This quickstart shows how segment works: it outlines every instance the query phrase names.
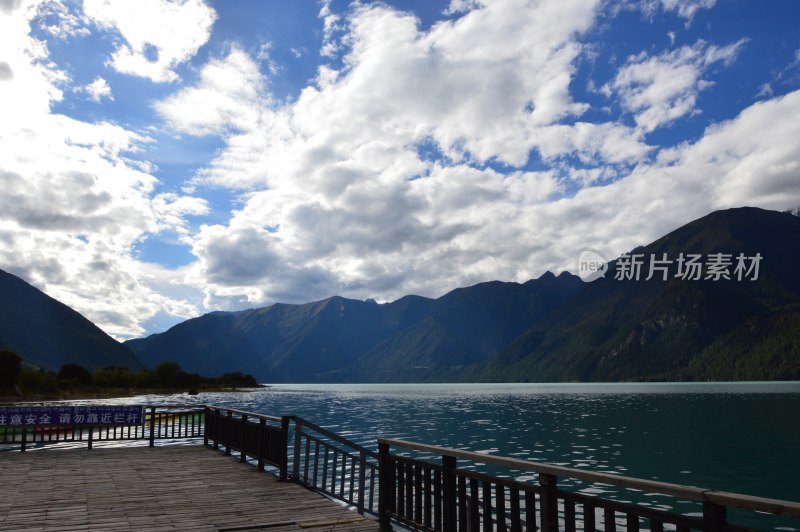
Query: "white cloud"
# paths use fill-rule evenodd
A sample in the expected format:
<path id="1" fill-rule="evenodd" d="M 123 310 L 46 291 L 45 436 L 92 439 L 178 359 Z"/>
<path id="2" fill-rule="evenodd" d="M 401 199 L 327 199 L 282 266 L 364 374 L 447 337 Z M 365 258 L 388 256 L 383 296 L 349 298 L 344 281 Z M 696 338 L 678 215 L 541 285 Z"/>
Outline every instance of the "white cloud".
<path id="1" fill-rule="evenodd" d="M 193 282 L 205 288 L 205 304 L 220 308 L 245 308 L 277 301 L 304 302 L 337 293 L 352 297 L 388 300 L 410 293 L 439 296 L 443 290 L 490 279 L 526 280 L 549 270 L 573 269 L 578 251 L 591 247 L 615 256 L 712 210 L 745 203 L 771 207 L 800 203 L 800 194 L 786 184 L 798 149 L 793 99 L 772 100 L 708 131 L 701 141 L 658 153 L 642 139 L 648 131 L 697 110 L 696 96 L 705 87 L 711 65 L 733 61 L 743 42 L 721 47 L 702 42 L 653 57 L 644 54 L 629 59 L 607 90 L 617 91 L 637 120 L 637 127 L 581 119 L 585 107 L 568 93 L 580 45 L 573 39 L 592 23 L 593 9 L 582 3 L 503 4 L 472 5 L 461 16 L 422 32 L 413 16 L 379 6 L 361 6 L 349 20 L 344 69 L 321 68 L 317 86 L 306 88 L 293 104 L 260 106 L 256 113 L 214 103 L 239 118 L 170 120 L 179 131 L 224 133 L 226 146 L 197 180 L 250 191 L 227 224 L 205 227 L 192 240 L 198 262 L 191 267 Z M 231 97 L 229 88 L 216 88 L 205 78 L 181 97 L 203 94 L 208 102 L 227 102 Z M 552 169 L 540 172 L 514 171 L 514 166 L 523 164 L 534 149 Z M 263 80 L 245 76 L 250 101 L 265 100 Z M 776 133 L 759 139 L 745 133 L 773 119 Z M 504 174 L 483 166 L 485 160 L 510 165 Z M 171 118 L 177 99 L 159 104 L 163 115 Z M 420 154 L 426 149 L 447 155 L 444 163 Z M 215 62 L 247 65 L 248 60 L 224 58 Z M 486 46 L 468 46 L 480 36 Z"/>
<path id="2" fill-rule="evenodd" d="M 493 2 L 458 19 L 438 24 L 427 32 L 420 32 L 415 17 L 380 6 L 361 6 L 348 21 L 349 53 L 344 57 L 345 67 L 338 71 L 326 66 L 320 67 L 317 87 L 307 87 L 295 103 L 285 107 L 254 112 L 251 104 L 263 87 L 241 51 L 203 67 L 202 82 L 157 105 L 159 110 L 178 131 L 206 135 L 232 124 L 237 130 L 259 128 L 247 134 L 230 136 L 228 149 L 199 177 L 219 185 L 244 186 L 287 179 L 308 172 L 301 162 L 324 152 L 332 155 L 349 153 L 366 139 L 377 139 L 413 151 L 416 144 L 430 138 L 453 160 L 498 160 L 517 167 L 525 164 L 532 149 L 545 150 L 549 158 L 569 154 L 577 147 L 588 146 L 587 158 L 599 153 L 595 142 L 573 141 L 554 143 L 549 126 L 582 114 L 588 106 L 573 102 L 568 92 L 574 61 L 581 49 L 573 38 L 592 24 L 595 6 L 586 2 L 556 2 L 536 4 L 511 1 Z M 608 134 L 629 139 L 623 153 L 609 154 L 615 161 L 644 154 L 649 150 L 626 127 L 611 124 L 602 126 Z M 240 81 L 233 87 L 218 87 L 206 69 L 219 69 L 225 64 L 230 76 Z M 585 127 L 559 124 L 559 135 L 585 136 Z M 471 46 L 477 38 L 488 44 L 479 47 Z M 334 16 L 323 5 L 322 16 Z"/>
<path id="3" fill-rule="evenodd" d="M 444 13 L 450 15 L 463 13 L 473 9 L 479 8 L 484 3 L 477 0 L 451 0 L 449 5 L 444 11 Z"/>
<path id="4" fill-rule="evenodd" d="M 46 2 L 41 2 L 38 6 L 38 14 L 39 24 L 42 29 L 54 37 L 62 39 L 78 36 L 84 37 L 91 33 L 87 27 L 87 21 L 80 11 L 74 4 L 68 6 L 61 0 L 49 0 Z"/>
<path id="5" fill-rule="evenodd" d="M 652 19 L 661 9 L 665 12 L 675 12 L 679 16 L 686 19 L 686 26 L 691 25 L 694 17 L 697 12 L 702 9 L 712 9 L 716 3 L 716 0 L 616 0 L 608 5 L 614 13 L 625 10 L 637 10 L 642 12 L 647 18 Z"/>
<path id="6" fill-rule="evenodd" d="M 691 21 L 696 13 L 701 9 L 712 9 L 716 3 L 716 0 L 661 0 L 661 3 L 665 11 L 676 11 L 678 15 L 690 21 Z"/>
<path id="7" fill-rule="evenodd" d="M 102 101 L 104 98 L 113 101 L 114 99 L 111 89 L 106 80 L 102 77 L 98 76 L 89 84 L 84 87 L 79 88 L 79 90 L 86 93 L 91 100 L 98 103 Z"/>
<path id="8" fill-rule="evenodd" d="M 174 231 L 182 236 L 186 236 L 190 233 L 187 224 L 187 216 L 201 216 L 209 213 L 210 209 L 206 200 L 201 198 L 186 196 L 180 196 L 174 193 L 161 193 L 152 198 L 152 207 L 156 217 L 159 229 L 165 231 Z"/>
<path id="9" fill-rule="evenodd" d="M 755 97 L 759 98 L 764 97 L 769 98 L 773 96 L 774 92 L 772 86 L 768 83 L 763 83 Z"/>
<path id="10" fill-rule="evenodd" d="M 687 46 L 655 56 L 651 56 L 645 52 L 628 58 L 613 80 L 602 89 L 608 95 L 615 94 L 619 95 L 622 107 L 627 111 L 633 113 L 637 126 L 646 132 L 650 132 L 679 118 L 696 111 L 696 104 L 699 93 L 712 84 L 702 78 L 707 69 L 716 62 L 721 62 L 726 65 L 733 61 L 746 40 L 743 39 L 733 44 L 722 47 L 711 45 L 701 40 L 692 46 Z"/>
<path id="11" fill-rule="evenodd" d="M 0 51 L 14 77 L 0 83 L 0 186 L 0 268 L 18 275 L 87 316 L 106 331 L 123 338 L 143 333 L 142 322 L 162 310 L 186 316 L 197 311 L 193 304 L 157 292 L 150 283 L 156 277 L 151 266 L 145 275 L 142 265 L 131 256 L 132 249 L 143 237 L 163 231 L 180 231 L 185 225 L 185 217 L 204 211 L 203 200 L 166 195 L 152 196 L 157 180 L 147 172 L 148 163 L 133 160 L 150 138 L 109 122 L 90 123 L 51 113 L 50 106 L 64 96 L 60 88 L 68 78 L 49 60 L 47 47 L 30 36 L 30 25 L 37 15 L 34 5 L 23 9 L 22 16 L 0 17 Z M 175 276 L 162 269 L 160 277 Z"/>
<path id="12" fill-rule="evenodd" d="M 513 1 L 491 3 L 422 33 L 414 16 L 381 6 L 361 6 L 348 19 L 347 50 L 342 71 L 322 68 L 318 87 L 307 87 L 293 103 L 275 107 L 252 60 L 235 47 L 227 57 L 213 60 L 202 69 L 200 82 L 157 104 L 157 109 L 178 132 L 225 135 L 226 147 L 196 178 L 212 185 L 253 189 L 227 226 L 205 227 L 193 240 L 198 262 L 193 268 L 194 281 L 206 288 L 206 304 L 240 307 L 277 300 L 303 301 L 336 293 L 368 297 L 380 289 L 385 298 L 416 291 L 429 293 L 446 279 L 449 286 L 494 278 L 526 279 L 534 267 L 529 245 L 535 233 L 525 225 L 528 210 L 563 190 L 562 178 L 593 179 L 570 172 L 513 172 L 509 175 L 473 167 L 491 159 L 515 166 L 525 164 L 532 149 L 551 160 L 576 155 L 587 165 L 626 164 L 642 160 L 651 151 L 636 130 L 617 123 L 561 122 L 581 115 L 587 106 L 573 101 L 568 89 L 581 48 L 574 38 L 592 25 L 595 6 L 583 2 L 532 3 Z M 427 161 L 416 150 L 425 144 L 450 156 L 451 168 Z M 224 78 L 238 80 L 223 87 L 215 81 Z M 479 37 L 486 46 L 471 46 Z M 332 16 L 323 5 L 322 16 Z"/>
<path id="13" fill-rule="evenodd" d="M 323 41 L 320 51 L 321 57 L 333 57 L 339 51 L 341 44 L 336 37 L 345 29 L 340 23 L 341 17 L 330 10 L 330 0 L 324 0 L 318 16 L 323 19 Z"/>
<path id="14" fill-rule="evenodd" d="M 710 175 L 711 185 L 708 189 L 712 209 L 727 208 L 746 204 L 772 209 L 781 210 L 800 203 L 800 131 L 800 124 L 792 118 L 800 111 L 800 91 L 795 91 L 784 96 L 757 103 L 746 109 L 735 119 L 709 128 L 704 137 L 689 149 L 679 150 L 677 161 L 672 164 L 697 173 L 695 175 Z"/>
<path id="15" fill-rule="evenodd" d="M 245 52 L 234 46 L 226 57 L 212 60 L 202 68 L 198 85 L 179 90 L 168 98 L 156 104 L 157 111 L 167 120 L 171 127 L 179 131 L 195 135 L 204 135 L 235 130 L 252 130 L 257 122 L 259 109 L 270 103 L 264 92 L 264 83 L 257 65 Z"/>
<path id="16" fill-rule="evenodd" d="M 215 11 L 202 0 L 139 0 L 135 2 L 124 0 L 84 0 L 84 13 L 102 30 L 117 30 L 121 38 L 110 60 L 111 67 L 122 73 L 144 77 L 156 82 L 170 82 L 178 79 L 175 67 L 191 58 L 208 39 L 216 16 Z"/>

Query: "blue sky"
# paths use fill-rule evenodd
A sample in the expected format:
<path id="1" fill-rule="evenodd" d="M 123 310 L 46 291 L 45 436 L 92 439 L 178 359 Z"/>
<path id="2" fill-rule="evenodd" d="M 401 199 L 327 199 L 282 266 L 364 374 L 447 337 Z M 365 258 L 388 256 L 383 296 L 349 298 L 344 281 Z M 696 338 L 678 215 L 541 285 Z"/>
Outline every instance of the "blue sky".
<path id="1" fill-rule="evenodd" d="M 578 255 L 587 248 L 614 257 L 713 210 L 748 205 L 783 210 L 800 206 L 800 6 L 794 1 L 647 0 L 640 2 L 586 0 L 400 1 L 394 2 L 306 1 L 104 0 L 64 1 L 0 0 L 0 243 L 0 266 L 65 302 L 120 339 L 146 335 L 205 312 L 311 301 L 335 295 L 388 302 L 408 293 L 437 297 L 452 289 L 492 279 L 522 282 L 548 271 L 574 271 Z"/>

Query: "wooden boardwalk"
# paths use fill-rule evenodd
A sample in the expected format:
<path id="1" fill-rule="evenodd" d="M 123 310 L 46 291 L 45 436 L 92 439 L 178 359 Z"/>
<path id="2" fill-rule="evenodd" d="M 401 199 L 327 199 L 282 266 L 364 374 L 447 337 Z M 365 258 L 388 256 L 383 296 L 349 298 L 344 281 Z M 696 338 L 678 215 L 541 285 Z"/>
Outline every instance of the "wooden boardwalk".
<path id="1" fill-rule="evenodd" d="M 198 444 L 183 446 L 77 449 L 49 448 L 24 452 L 0 452 L 0 530 L 128 530 L 145 531 L 168 530 L 239 530 L 378 531 L 377 522 L 360 516 L 355 512 L 291 482 L 280 482 L 272 475 L 257 472 L 255 467 Z"/>

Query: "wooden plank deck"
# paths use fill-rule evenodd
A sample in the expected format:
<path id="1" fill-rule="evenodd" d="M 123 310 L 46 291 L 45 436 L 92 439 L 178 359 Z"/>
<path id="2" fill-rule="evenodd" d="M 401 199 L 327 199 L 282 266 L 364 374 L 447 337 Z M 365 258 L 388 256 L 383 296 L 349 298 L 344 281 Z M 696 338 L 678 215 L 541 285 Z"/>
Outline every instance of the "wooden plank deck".
<path id="1" fill-rule="evenodd" d="M 140 531 L 173 530 L 237 530 L 378 531 L 377 523 L 296 484 L 289 482 L 280 482 L 272 475 L 257 472 L 256 468 L 202 445 L 80 449 L 48 448 L 26 452 L 0 452 L 0 530 L 133 530 Z"/>

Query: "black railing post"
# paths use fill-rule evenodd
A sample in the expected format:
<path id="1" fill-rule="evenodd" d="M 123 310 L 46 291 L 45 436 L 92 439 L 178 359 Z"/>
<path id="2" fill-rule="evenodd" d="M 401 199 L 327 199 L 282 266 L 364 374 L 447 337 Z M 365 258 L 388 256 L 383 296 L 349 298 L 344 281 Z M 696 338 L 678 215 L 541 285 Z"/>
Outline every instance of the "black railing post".
<path id="1" fill-rule="evenodd" d="M 27 426 L 22 428 L 22 437 L 21 448 L 21 452 L 25 452 L 26 451 L 27 443 L 27 434 L 28 428 Z"/>
<path id="2" fill-rule="evenodd" d="M 247 422 L 248 416 L 245 414 L 241 414 L 241 426 L 242 424 L 240 447 L 240 462 L 245 464 L 246 460 L 246 450 L 245 452 L 246 444 L 246 440 Z"/>
<path id="3" fill-rule="evenodd" d="M 265 468 L 264 456 L 265 454 L 265 446 L 264 444 L 266 428 L 266 418 L 259 418 L 258 437 L 258 447 L 257 468 L 259 472 L 263 472 Z"/>
<path id="4" fill-rule="evenodd" d="M 366 451 L 362 448 L 360 451 L 359 467 L 358 496 L 357 509 L 359 514 L 364 515 L 366 486 L 365 488 L 366 478 L 366 468 L 367 464 L 366 457 Z"/>
<path id="5" fill-rule="evenodd" d="M 93 439 L 94 427 L 90 425 L 89 430 L 89 435 L 87 444 L 88 448 L 88 450 L 92 450 L 93 446 Z"/>
<path id="6" fill-rule="evenodd" d="M 155 423 L 156 411 L 155 413 L 156 407 L 151 405 L 150 410 L 150 428 L 149 443 L 149 447 L 154 447 L 155 443 Z M 90 428 L 90 435 L 92 431 Z M 91 435 L 90 438 L 91 440 Z"/>
<path id="7" fill-rule="evenodd" d="M 295 482 L 299 480 L 300 462 L 302 427 L 301 419 L 295 418 L 293 452 L 292 478 Z"/>
<path id="8" fill-rule="evenodd" d="M 707 501 L 703 501 L 703 518 L 704 524 L 703 528 L 704 532 L 722 532 L 726 529 L 727 521 L 727 514 L 726 507 Z"/>
<path id="9" fill-rule="evenodd" d="M 456 471 L 456 458 L 448 455 L 442 455 L 443 477 L 444 488 L 443 511 L 443 526 L 444 532 L 456 532 L 457 528 L 457 510 Z"/>
<path id="10" fill-rule="evenodd" d="M 378 507 L 379 525 L 381 530 L 386 531 L 392 530 L 391 522 L 391 513 L 396 512 L 395 501 L 395 490 L 394 465 L 389 452 L 389 444 L 379 442 L 379 451 L 378 476 L 379 490 L 378 494 L 379 498 Z"/>
<path id="11" fill-rule="evenodd" d="M 281 419 L 281 441 L 279 442 L 281 451 L 278 458 L 280 466 L 279 467 L 280 480 L 285 482 L 288 478 L 288 435 L 289 425 L 291 418 L 290 416 L 283 416 Z"/>
<path id="12" fill-rule="evenodd" d="M 541 530 L 544 532 L 558 532 L 558 513 L 557 488 L 557 477 L 554 475 L 539 473 L 539 483 L 542 488 L 541 495 Z"/>
<path id="13" fill-rule="evenodd" d="M 209 430 L 209 418 L 210 410 L 208 406 L 204 405 L 203 416 L 204 424 L 203 428 L 204 436 L 204 446 L 208 446 L 209 442 L 209 438 L 208 434 Z"/>
<path id="14" fill-rule="evenodd" d="M 226 447 L 225 452 L 226 457 L 231 455 L 231 448 L 232 426 L 232 411 L 228 410 L 226 422 L 225 426 L 224 441 Z"/>
<path id="15" fill-rule="evenodd" d="M 220 409 L 214 407 L 213 422 L 213 443 L 214 449 L 219 450 L 220 425 Z"/>

